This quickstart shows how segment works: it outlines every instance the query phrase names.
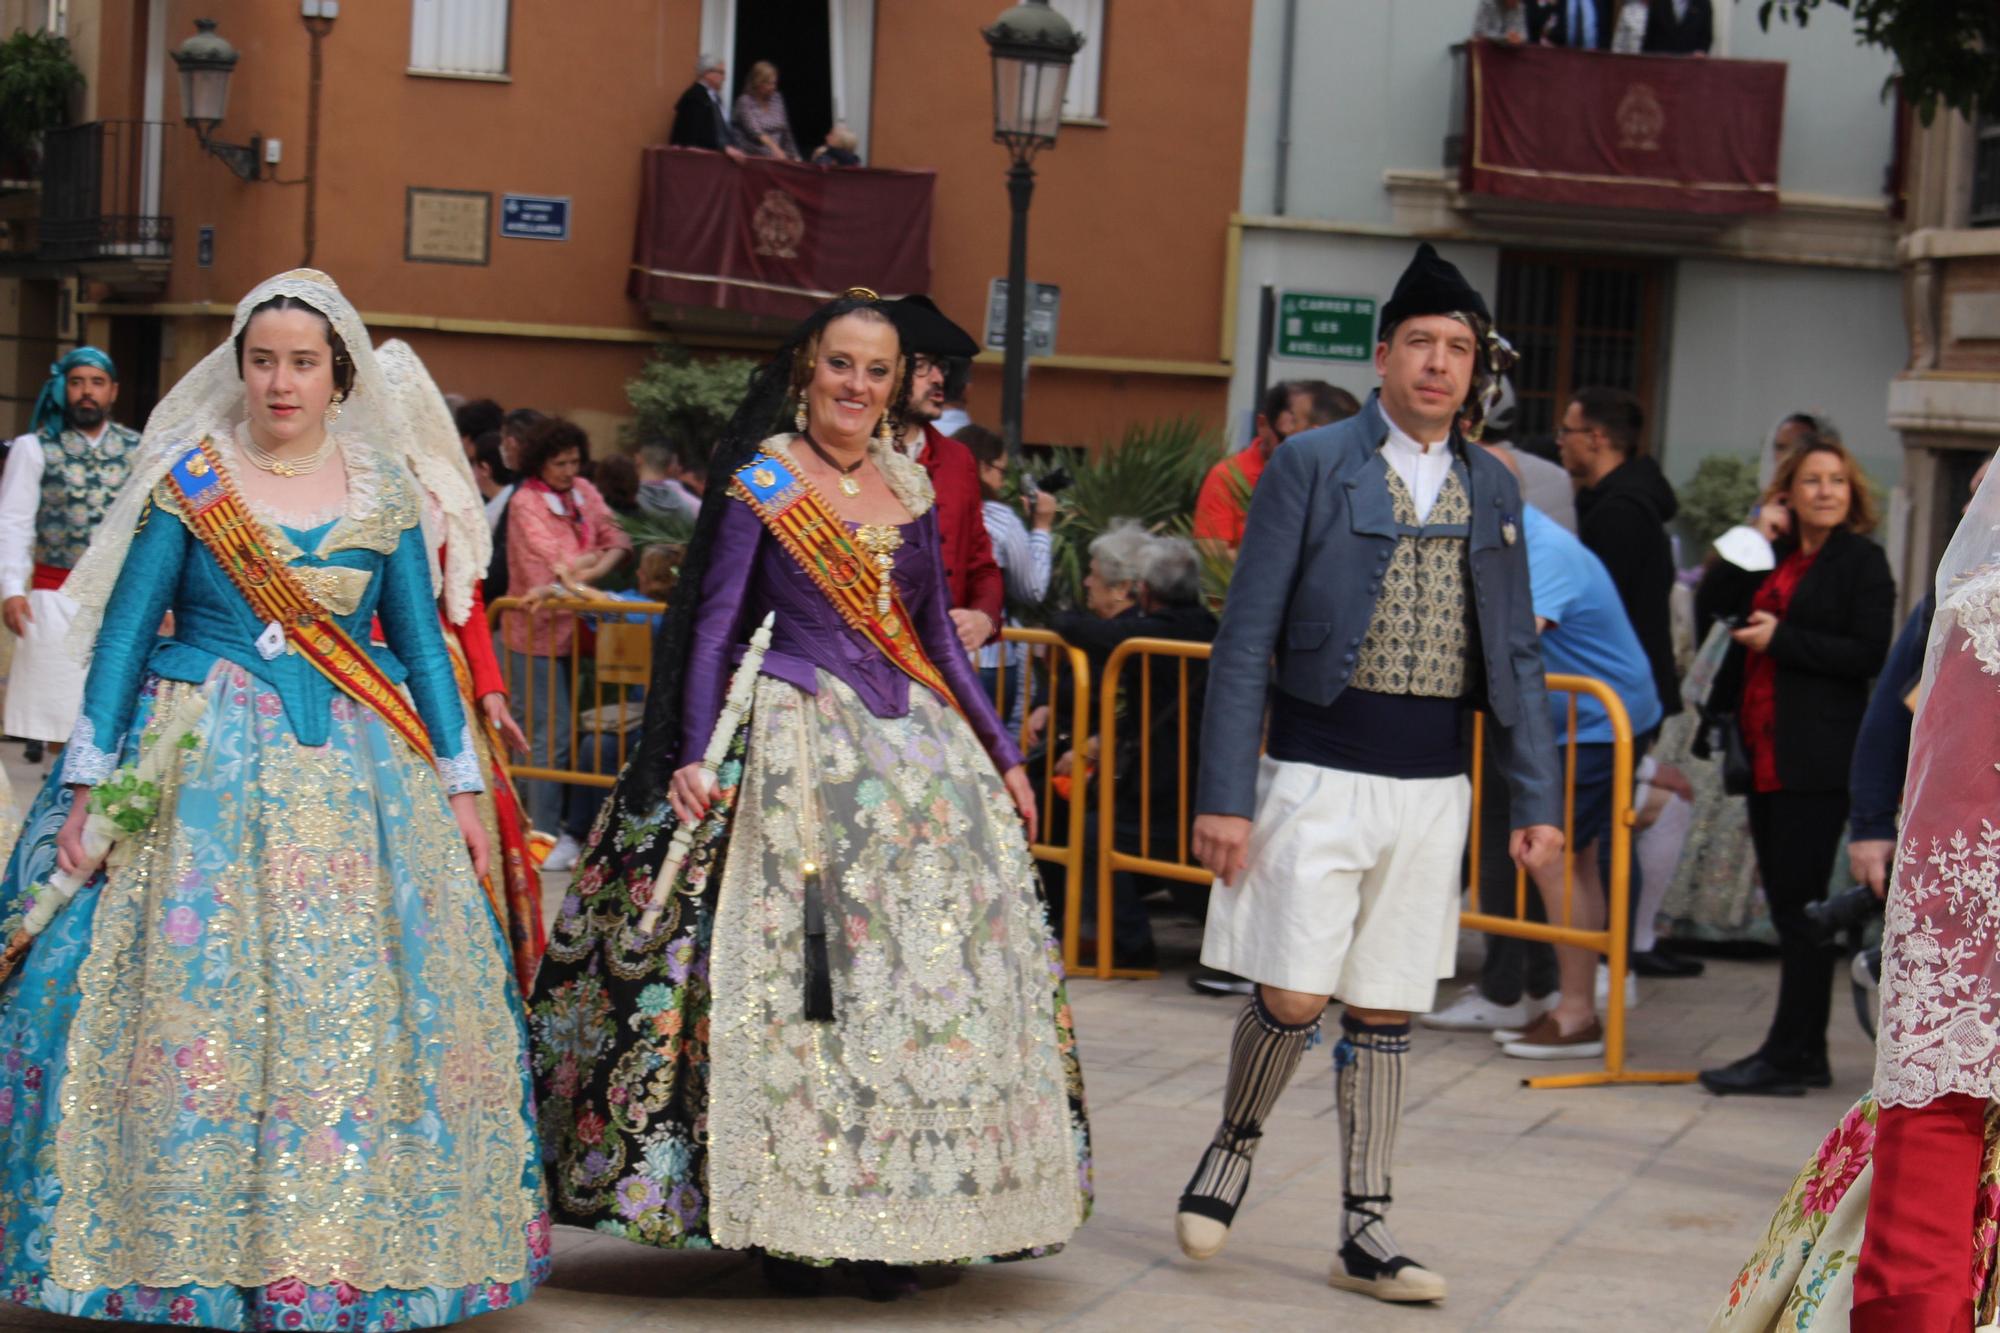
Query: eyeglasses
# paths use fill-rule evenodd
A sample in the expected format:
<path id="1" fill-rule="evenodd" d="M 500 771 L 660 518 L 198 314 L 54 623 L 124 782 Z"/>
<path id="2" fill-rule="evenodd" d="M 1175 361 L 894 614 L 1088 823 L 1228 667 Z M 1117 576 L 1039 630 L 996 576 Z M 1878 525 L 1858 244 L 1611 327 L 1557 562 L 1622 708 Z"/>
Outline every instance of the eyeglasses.
<path id="1" fill-rule="evenodd" d="M 1557 436 L 1580 435 L 1588 435 L 1594 432 L 1596 427 L 1587 424 L 1582 426 L 1573 427 L 1559 424 L 1556 429 Z"/>
<path id="2" fill-rule="evenodd" d="M 923 354 L 917 354 L 912 357 L 911 362 L 912 373 L 918 375 L 925 374 L 938 368 L 938 363 L 932 358 Z"/>

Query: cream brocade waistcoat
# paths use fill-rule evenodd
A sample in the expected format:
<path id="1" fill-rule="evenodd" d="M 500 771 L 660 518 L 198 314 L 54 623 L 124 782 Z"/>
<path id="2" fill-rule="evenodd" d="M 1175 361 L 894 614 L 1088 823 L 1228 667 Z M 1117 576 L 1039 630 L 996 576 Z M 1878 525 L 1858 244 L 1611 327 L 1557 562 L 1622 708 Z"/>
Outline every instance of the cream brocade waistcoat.
<path id="1" fill-rule="evenodd" d="M 1458 699 L 1467 693 L 1471 640 L 1469 615 L 1467 535 L 1472 514 L 1469 499 L 1457 471 L 1449 473 L 1424 523 L 1418 521 L 1414 498 L 1400 475 L 1383 461 L 1399 535 L 1383 577 L 1370 623 L 1349 686 L 1376 693 Z"/>

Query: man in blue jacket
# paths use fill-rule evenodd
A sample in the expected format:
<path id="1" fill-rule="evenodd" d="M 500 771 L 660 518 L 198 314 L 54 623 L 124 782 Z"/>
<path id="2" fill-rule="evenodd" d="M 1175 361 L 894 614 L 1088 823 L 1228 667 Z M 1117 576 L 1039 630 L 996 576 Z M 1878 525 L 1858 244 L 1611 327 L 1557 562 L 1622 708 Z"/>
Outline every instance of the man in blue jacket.
<path id="1" fill-rule="evenodd" d="M 1311 1041 L 1330 996 L 1345 1004 L 1335 1062 L 1343 1151 L 1342 1246 L 1329 1282 L 1394 1302 L 1442 1300 L 1444 1279 L 1405 1256 L 1385 1225 L 1411 1015 L 1432 1007 L 1438 978 L 1452 974 L 1470 790 L 1465 739 L 1469 709 L 1485 708 L 1513 803 L 1512 855 L 1532 869 L 1560 852 L 1560 785 L 1532 606 L 1518 486 L 1506 468 L 1457 434 L 1460 410 L 1478 414 L 1504 354 L 1482 297 L 1424 243 L 1383 309 L 1375 362 L 1382 387 L 1357 417 L 1295 436 L 1274 454 L 1251 505 L 1234 582 L 1211 659 L 1192 847 L 1215 876 L 1202 962 L 1260 983 L 1235 1026 L 1222 1122 L 1180 1200 L 1176 1231 L 1184 1253 L 1201 1260 L 1219 1253 L 1245 1192 L 1261 1127 Z"/>

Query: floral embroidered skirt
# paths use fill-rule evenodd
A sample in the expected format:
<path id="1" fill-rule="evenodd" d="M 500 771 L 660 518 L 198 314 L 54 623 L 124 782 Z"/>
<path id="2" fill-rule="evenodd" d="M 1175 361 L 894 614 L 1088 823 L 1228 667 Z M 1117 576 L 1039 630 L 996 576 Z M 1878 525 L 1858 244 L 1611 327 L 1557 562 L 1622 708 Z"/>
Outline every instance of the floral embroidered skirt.
<path id="1" fill-rule="evenodd" d="M 371 712 L 335 697 L 329 745 L 307 748 L 292 740 L 278 698 L 236 666 L 219 665 L 202 686 L 148 681 L 129 735 L 136 738 L 185 691 L 207 693 L 199 744 L 164 782 L 160 817 L 126 845 L 132 856 L 88 885 L 52 921 L 0 994 L 0 1296 L 25 1306 L 94 1318 L 237 1329 L 396 1330 L 440 1326 L 522 1301 L 549 1274 L 550 1251 L 520 1010 L 506 951 L 433 772 Z M 70 794 L 52 773 L 0 881 L 0 932 L 20 925 L 26 891 L 48 879 Z"/>
<path id="2" fill-rule="evenodd" d="M 1847 1329 L 1870 1194 L 1877 1108 L 1872 1092 L 1854 1106 L 1806 1164 L 1783 1199 L 1758 1250 L 1740 1272 L 1708 1326 L 1711 1333 L 1801 1333 Z M 1996 1236 L 2000 1236 L 2000 1106 L 1988 1106 L 1986 1128 L 1986 1150 L 1966 1245 L 1974 1251 L 1975 1306 L 1982 1323 L 1992 1322 L 2000 1294 L 1996 1287 Z"/>
<path id="3" fill-rule="evenodd" d="M 559 916 L 529 1010 L 537 1085 L 556 1218 L 665 1247 L 757 1247 L 812 1260 L 869 1259 L 914 1263 L 1024 1257 L 1058 1248 L 1085 1217 L 1090 1199 L 1090 1151 L 1079 1064 L 1062 977 L 1020 825 L 996 773 L 965 722 L 928 692 L 915 689 L 907 718 L 874 718 L 846 686 L 822 673 L 817 695 L 765 678 L 721 776 L 722 790 L 657 931 L 641 940 L 633 932 L 674 830 L 663 792 L 607 801 L 578 879 Z M 819 862 L 834 1020 L 804 1018 L 805 884 L 801 863 Z"/>

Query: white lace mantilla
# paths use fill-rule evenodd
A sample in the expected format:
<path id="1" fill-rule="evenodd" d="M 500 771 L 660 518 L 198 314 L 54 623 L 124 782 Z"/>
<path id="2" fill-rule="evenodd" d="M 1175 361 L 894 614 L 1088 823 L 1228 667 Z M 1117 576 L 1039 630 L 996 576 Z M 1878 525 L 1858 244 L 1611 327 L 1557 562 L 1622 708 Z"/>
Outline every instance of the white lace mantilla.
<path id="1" fill-rule="evenodd" d="M 440 755 L 437 760 L 437 770 L 448 795 L 483 792 L 485 786 L 470 722 L 462 726 L 456 754 L 448 757 Z"/>
<path id="2" fill-rule="evenodd" d="M 64 784 L 98 786 L 109 779 L 116 766 L 116 752 L 102 749 L 97 745 L 94 723 L 88 715 L 80 715 L 64 752 L 62 772 Z"/>

